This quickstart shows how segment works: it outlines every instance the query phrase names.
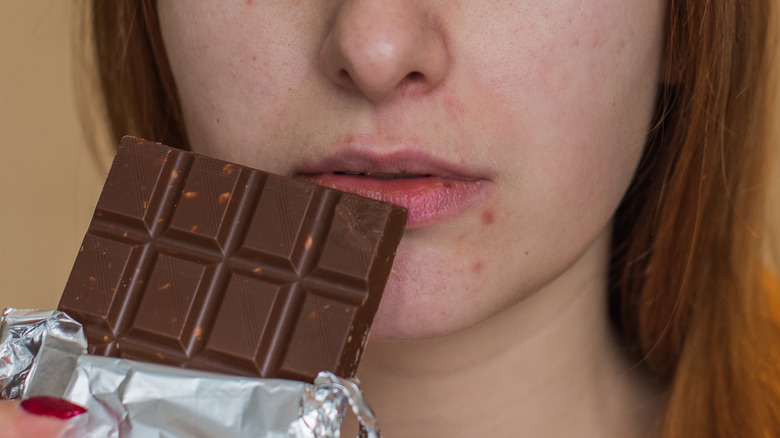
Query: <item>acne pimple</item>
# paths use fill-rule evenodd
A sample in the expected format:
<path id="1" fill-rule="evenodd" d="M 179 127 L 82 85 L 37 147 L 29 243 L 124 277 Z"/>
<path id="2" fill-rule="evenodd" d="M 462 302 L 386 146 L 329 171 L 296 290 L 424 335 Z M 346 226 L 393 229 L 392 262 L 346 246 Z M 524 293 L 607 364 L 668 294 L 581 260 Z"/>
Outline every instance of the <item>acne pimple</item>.
<path id="1" fill-rule="evenodd" d="M 472 265 L 472 272 L 476 273 L 477 274 L 481 273 L 483 268 L 483 263 L 480 261 L 478 261 Z"/>

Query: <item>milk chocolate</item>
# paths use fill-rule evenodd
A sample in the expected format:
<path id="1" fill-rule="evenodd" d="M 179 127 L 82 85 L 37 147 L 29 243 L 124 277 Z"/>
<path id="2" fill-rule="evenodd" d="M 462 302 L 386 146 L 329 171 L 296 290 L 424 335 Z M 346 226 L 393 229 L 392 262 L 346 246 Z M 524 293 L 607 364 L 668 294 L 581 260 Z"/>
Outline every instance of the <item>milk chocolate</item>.
<path id="1" fill-rule="evenodd" d="M 122 141 L 58 307 L 84 325 L 90 353 L 140 360 L 238 375 L 311 381 L 319 371 L 329 371 L 346 378 L 354 375 L 406 221 L 406 211 L 400 207 L 127 136 Z"/>

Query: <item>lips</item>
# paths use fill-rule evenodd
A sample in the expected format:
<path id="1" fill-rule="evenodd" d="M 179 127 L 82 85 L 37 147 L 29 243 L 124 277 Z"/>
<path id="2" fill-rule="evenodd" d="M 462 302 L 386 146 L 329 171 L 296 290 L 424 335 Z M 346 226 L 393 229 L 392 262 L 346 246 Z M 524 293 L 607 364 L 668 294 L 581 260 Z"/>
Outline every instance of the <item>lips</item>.
<path id="1" fill-rule="evenodd" d="M 475 175 L 466 170 L 418 152 L 397 152 L 389 154 L 373 154 L 349 150 L 326 158 L 313 164 L 301 166 L 297 176 L 321 185 L 406 207 L 409 212 L 407 228 L 417 228 L 448 220 L 466 212 L 486 194 L 490 182 L 486 178 Z"/>

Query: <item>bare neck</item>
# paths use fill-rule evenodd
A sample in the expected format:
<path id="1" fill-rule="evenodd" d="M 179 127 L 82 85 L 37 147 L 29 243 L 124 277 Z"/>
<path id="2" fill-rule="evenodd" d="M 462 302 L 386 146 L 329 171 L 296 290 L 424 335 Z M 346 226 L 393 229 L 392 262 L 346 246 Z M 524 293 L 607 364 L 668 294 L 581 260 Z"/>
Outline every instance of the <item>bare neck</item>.
<path id="1" fill-rule="evenodd" d="M 363 359 L 359 376 L 368 399 L 376 412 L 387 438 L 517 436 L 550 437 L 651 437 L 661 404 L 661 389 L 629 361 L 621 351 L 609 324 L 606 307 L 606 242 L 598 242 L 569 271 L 547 287 L 479 325 L 466 331 L 442 338 L 422 341 L 370 342 Z"/>

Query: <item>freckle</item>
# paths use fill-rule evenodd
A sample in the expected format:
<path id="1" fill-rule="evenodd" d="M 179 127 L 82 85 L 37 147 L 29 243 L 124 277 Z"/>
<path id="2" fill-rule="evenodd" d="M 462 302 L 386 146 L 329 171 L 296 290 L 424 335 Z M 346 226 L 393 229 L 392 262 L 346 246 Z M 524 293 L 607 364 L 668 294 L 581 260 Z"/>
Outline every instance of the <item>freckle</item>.
<path id="1" fill-rule="evenodd" d="M 482 221 L 483 225 L 490 225 L 494 223 L 495 221 L 495 212 L 491 210 L 484 210 L 482 214 Z"/>
<path id="2" fill-rule="evenodd" d="M 483 265 L 481 261 L 478 261 L 472 265 L 472 272 L 477 273 L 481 273 L 482 269 L 483 269 Z"/>
<path id="3" fill-rule="evenodd" d="M 251 57 L 252 61 L 256 61 L 257 59 L 256 55 L 254 55 Z"/>
<path id="4" fill-rule="evenodd" d="M 527 251 L 525 251 L 525 255 L 528 255 L 530 253 Z"/>

